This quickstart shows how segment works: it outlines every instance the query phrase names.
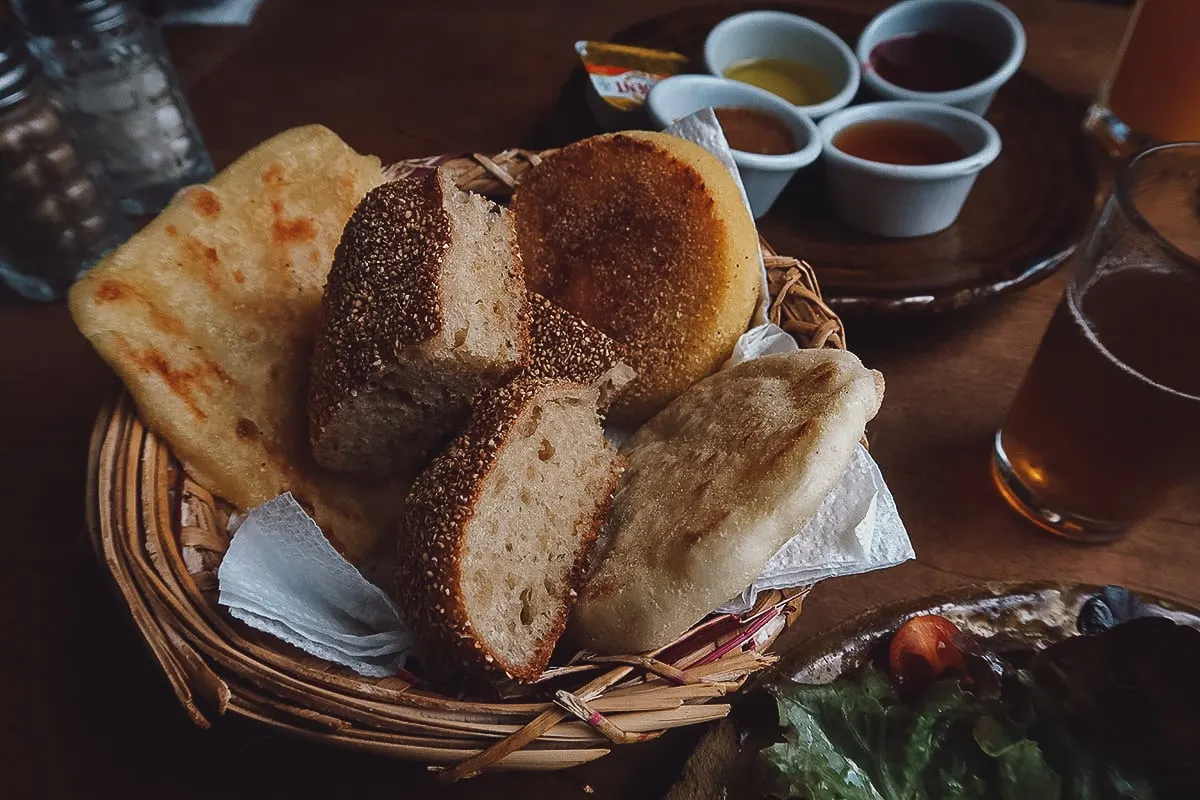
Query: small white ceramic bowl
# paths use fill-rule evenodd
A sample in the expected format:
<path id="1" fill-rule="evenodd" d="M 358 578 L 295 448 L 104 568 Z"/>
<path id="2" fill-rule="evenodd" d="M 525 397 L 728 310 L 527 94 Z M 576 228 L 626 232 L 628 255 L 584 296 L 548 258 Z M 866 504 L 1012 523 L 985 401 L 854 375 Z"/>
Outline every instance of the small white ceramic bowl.
<path id="1" fill-rule="evenodd" d="M 759 218 L 769 210 L 784 187 L 798 170 L 813 163 L 821 153 L 821 138 L 814 123 L 792 104 L 765 90 L 730 79 L 699 75 L 679 75 L 662 80 L 651 89 L 648 99 L 648 108 L 652 119 L 661 127 L 666 127 L 676 120 L 708 107 L 734 107 L 759 109 L 772 115 L 789 128 L 798 148 L 792 153 L 780 155 L 767 155 L 730 149 L 737 165 L 754 217 Z"/>
<path id="2" fill-rule="evenodd" d="M 979 172 L 993 162 L 1001 151 L 1001 140 L 995 128 L 978 115 L 949 106 L 914 102 L 881 102 L 851 107 L 826 118 L 818 126 L 822 139 L 827 184 L 834 209 L 842 220 L 858 230 L 883 237 L 904 238 L 931 234 L 949 227 L 957 218 Z M 834 146 L 833 141 L 839 132 L 852 125 L 876 120 L 900 120 L 924 124 L 942 131 L 959 143 L 968 155 L 956 161 L 927 165 L 899 165 L 871 161 L 847 154 Z"/>
<path id="3" fill-rule="evenodd" d="M 858 90 L 861 77 L 859 63 L 846 43 L 826 27 L 800 16 L 778 11 L 755 11 L 738 14 L 727 18 L 714 27 L 705 40 L 704 54 L 707 70 L 720 78 L 731 64 L 754 58 L 787 58 L 815 67 L 827 75 L 835 91 L 834 96 L 823 103 L 795 107 L 810 118 L 818 119 L 848 105 Z"/>
<path id="4" fill-rule="evenodd" d="M 879 97 L 890 100 L 930 102 L 954 106 L 978 114 L 985 113 L 998 89 L 1012 77 L 1022 62 L 1026 47 L 1026 37 L 1020 21 L 1012 11 L 994 0 L 904 0 L 881 12 L 865 28 L 857 43 L 857 58 L 861 63 L 862 79 L 869 90 Z M 934 31 L 957 34 L 988 52 L 999 66 L 984 80 L 962 88 L 943 92 L 925 92 L 906 89 L 883 79 L 870 65 L 870 55 L 875 46 L 892 37 Z"/>

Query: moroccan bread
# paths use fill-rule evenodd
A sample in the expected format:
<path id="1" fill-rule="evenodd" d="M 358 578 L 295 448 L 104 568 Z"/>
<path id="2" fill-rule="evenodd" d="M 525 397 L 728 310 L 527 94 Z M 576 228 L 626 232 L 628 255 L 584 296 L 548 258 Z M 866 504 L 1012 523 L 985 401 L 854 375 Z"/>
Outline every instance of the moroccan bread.
<path id="1" fill-rule="evenodd" d="M 631 365 L 639 375 L 614 404 L 611 419 L 621 425 L 639 425 L 696 381 L 713 372 L 728 358 L 737 338 L 746 330 L 757 301 L 761 279 L 757 232 L 732 175 L 714 156 L 696 144 L 662 133 L 628 132 L 590 138 L 564 148 L 529 171 L 518 187 L 511 204 L 528 287 L 578 315 L 630 349 Z"/>
<path id="2" fill-rule="evenodd" d="M 740 592 L 758 576 L 768 559 L 816 512 L 828 492 L 841 477 L 867 423 L 876 414 L 883 396 L 882 375 L 866 368 L 850 353 L 833 350 L 802 350 L 750 360 L 700 381 L 640 429 L 621 450 L 629 465 L 598 545 L 598 566 L 586 582 L 572 619 L 572 633 L 582 646 L 600 653 L 640 652 L 668 644 L 704 616 Z"/>
<path id="3" fill-rule="evenodd" d="M 528 305 L 510 215 L 481 196 L 459 191 L 448 173 L 441 170 L 388 183 L 369 192 L 350 217 L 332 260 L 313 357 L 309 406 L 312 447 L 317 461 L 330 469 L 380 477 L 397 471 L 415 473 L 431 453 L 453 435 L 466 417 L 470 398 L 483 389 L 497 387 L 529 361 Z"/>
<path id="4" fill-rule="evenodd" d="M 240 507 L 252 507 L 290 490 L 352 561 L 360 561 L 396 523 L 404 490 L 393 482 L 370 485 L 348 481 L 319 468 L 311 454 L 305 410 L 312 342 L 327 272 L 344 225 L 363 196 L 385 180 L 377 158 L 358 154 L 328 129 L 314 125 L 289 130 L 259 144 L 205 184 L 181 191 L 160 215 L 78 281 L 70 292 L 70 309 L 77 326 L 121 378 L 137 406 L 141 419 L 168 443 L 191 475 L 209 490 Z"/>
<path id="5" fill-rule="evenodd" d="M 597 389 L 565 381 L 521 379 L 480 397 L 462 434 L 418 477 L 407 500 L 398 553 L 397 595 L 435 671 L 461 673 L 469 678 L 509 678 L 528 682 L 541 674 L 564 627 L 600 524 L 620 475 L 619 456 L 604 437 L 596 410 Z"/>

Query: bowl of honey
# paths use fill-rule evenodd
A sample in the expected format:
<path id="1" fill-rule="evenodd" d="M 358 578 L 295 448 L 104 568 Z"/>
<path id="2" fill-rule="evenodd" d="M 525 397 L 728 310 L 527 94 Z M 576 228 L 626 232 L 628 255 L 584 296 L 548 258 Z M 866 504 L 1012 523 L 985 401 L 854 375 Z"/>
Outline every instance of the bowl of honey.
<path id="1" fill-rule="evenodd" d="M 706 37 L 704 48 L 705 67 L 714 75 L 746 83 L 773 93 L 794 105 L 798 111 L 815 120 L 823 117 L 850 104 L 859 87 L 861 76 L 858 60 L 847 44 L 828 28 L 798 15 L 777 11 L 752 11 L 731 16 L 718 23 Z"/>
<path id="2" fill-rule="evenodd" d="M 797 171 L 813 163 L 820 156 L 821 140 L 815 124 L 792 104 L 767 91 L 745 83 L 719 77 L 699 75 L 680 75 L 661 80 L 651 90 L 646 104 L 652 120 L 664 128 L 677 120 L 706 108 L 712 107 L 721 126 L 742 180 L 753 216 L 757 218 L 765 214 Z"/>
<path id="3" fill-rule="evenodd" d="M 890 101 L 853 106 L 829 116 L 819 124 L 827 186 L 833 209 L 846 224 L 862 232 L 890 238 L 906 238 L 936 233 L 954 224 L 980 172 L 994 161 L 1001 151 L 1001 138 L 993 126 L 978 115 L 952 106 L 908 101 Z"/>
<path id="4" fill-rule="evenodd" d="M 942 103 L 983 115 L 998 89 L 1013 76 L 1023 60 L 1026 46 L 1025 33 L 1015 13 L 994 0 L 903 0 L 880 13 L 866 26 L 857 43 L 857 58 L 862 64 L 862 80 L 869 91 L 882 99 Z"/>

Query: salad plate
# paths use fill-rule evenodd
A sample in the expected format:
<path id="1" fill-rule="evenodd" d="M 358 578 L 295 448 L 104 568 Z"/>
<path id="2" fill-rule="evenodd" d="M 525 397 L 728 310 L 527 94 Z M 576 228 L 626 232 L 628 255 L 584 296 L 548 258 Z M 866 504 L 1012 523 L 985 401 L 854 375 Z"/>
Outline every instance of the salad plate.
<path id="1" fill-rule="evenodd" d="M 1154 595 L 1112 587 L 1039 583 L 993 583 L 875 609 L 817 636 L 786 655 L 775 674 L 700 741 L 667 799 L 836 798 L 878 800 L 906 798 L 1032 798 L 1036 800 L 1200 797 L 1200 644 L 1200 611 Z"/>

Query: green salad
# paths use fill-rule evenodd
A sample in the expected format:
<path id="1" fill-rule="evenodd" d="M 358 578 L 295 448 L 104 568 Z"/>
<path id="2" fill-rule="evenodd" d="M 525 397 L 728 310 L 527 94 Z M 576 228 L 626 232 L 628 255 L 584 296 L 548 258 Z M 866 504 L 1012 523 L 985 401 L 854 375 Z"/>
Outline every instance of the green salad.
<path id="1" fill-rule="evenodd" d="M 893 636 L 886 665 L 872 664 L 825 685 L 784 684 L 773 689 L 784 738 L 759 754 L 759 773 L 766 791 L 776 797 L 822 800 L 1105 800 L 1109 798 L 1200 798 L 1200 632 L 1157 617 L 1138 617 L 1135 598 L 1114 588 L 1079 621 L 1085 633 L 1036 652 L 1028 649 L 995 650 L 965 635 L 942 617 L 924 616 L 911 619 Z"/>

